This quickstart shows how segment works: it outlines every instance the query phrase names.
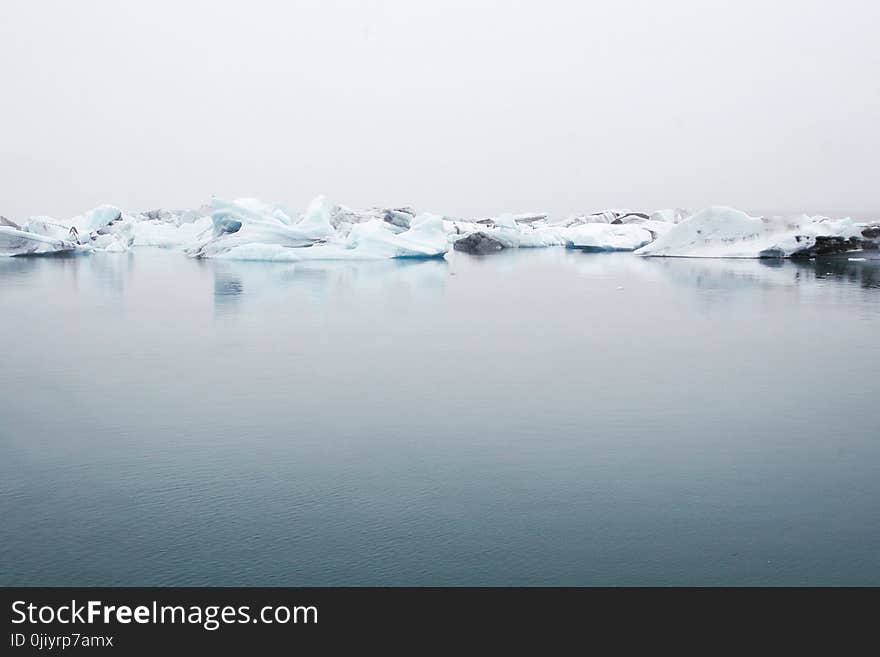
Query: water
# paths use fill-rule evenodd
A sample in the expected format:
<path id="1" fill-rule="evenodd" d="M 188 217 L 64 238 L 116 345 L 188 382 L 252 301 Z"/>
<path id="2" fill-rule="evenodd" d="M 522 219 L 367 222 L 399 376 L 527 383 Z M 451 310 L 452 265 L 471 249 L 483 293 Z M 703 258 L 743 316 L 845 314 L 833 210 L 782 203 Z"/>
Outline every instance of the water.
<path id="1" fill-rule="evenodd" d="M 880 584 L 880 433 L 877 428 L 880 346 L 880 263 L 835 261 L 804 264 L 642 258 L 545 249 L 478 258 L 452 254 L 447 261 L 293 265 L 192 261 L 178 254 L 145 250 L 133 255 L 0 260 L 0 585 Z"/>

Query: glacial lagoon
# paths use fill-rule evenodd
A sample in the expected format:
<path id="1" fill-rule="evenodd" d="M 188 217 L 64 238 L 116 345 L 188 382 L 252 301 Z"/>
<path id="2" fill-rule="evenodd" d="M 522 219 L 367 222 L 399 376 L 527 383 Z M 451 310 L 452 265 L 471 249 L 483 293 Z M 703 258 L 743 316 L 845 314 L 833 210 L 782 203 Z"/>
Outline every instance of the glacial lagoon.
<path id="1" fill-rule="evenodd" d="M 805 262 L 652 258 L 621 254 L 590 254 L 560 249 L 514 250 L 483 258 L 454 253 L 426 261 L 276 263 L 203 261 L 156 249 L 81 257 L 0 258 L 0 585 L 469 585 L 880 584 L 880 382 L 880 262 L 838 258 Z"/>

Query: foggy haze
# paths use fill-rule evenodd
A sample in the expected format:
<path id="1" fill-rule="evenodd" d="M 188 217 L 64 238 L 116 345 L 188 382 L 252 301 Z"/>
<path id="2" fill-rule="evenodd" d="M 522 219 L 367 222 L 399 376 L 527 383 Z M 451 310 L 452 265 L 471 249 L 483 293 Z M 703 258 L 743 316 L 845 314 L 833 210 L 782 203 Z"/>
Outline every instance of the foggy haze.
<path id="1" fill-rule="evenodd" d="M 301 210 L 318 192 L 352 207 L 409 204 L 419 210 L 466 216 L 540 210 L 562 215 L 611 207 L 647 209 L 727 204 L 752 212 L 789 211 L 867 214 L 878 208 L 876 155 L 880 150 L 880 45 L 876 33 L 880 9 L 870 1 L 713 2 L 684 0 L 652 2 L 405 2 L 228 2 L 62 2 L 3 0 L 0 11 L 0 214 L 14 219 L 42 213 L 66 218 L 105 201 L 127 209 L 197 207 L 212 197 L 254 196 Z"/>

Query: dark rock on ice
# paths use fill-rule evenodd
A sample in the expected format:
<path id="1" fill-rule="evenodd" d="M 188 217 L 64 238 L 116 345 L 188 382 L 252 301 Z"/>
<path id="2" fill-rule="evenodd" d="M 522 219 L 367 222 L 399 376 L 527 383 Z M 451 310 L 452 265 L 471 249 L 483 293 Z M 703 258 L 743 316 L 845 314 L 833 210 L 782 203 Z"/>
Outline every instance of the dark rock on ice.
<path id="1" fill-rule="evenodd" d="M 762 259 L 785 258 L 785 251 L 780 248 L 769 248 L 771 249 L 766 249 L 760 252 L 759 253 L 758 257 Z"/>
<path id="2" fill-rule="evenodd" d="M 455 250 L 474 255 L 485 255 L 498 252 L 505 248 L 503 244 L 498 240 L 489 236 L 482 232 L 477 232 L 455 241 L 453 245 Z"/>
<path id="3" fill-rule="evenodd" d="M 791 258 L 805 258 L 840 254 L 860 250 L 866 241 L 855 237 L 846 238 L 839 236 L 816 236 L 814 245 L 796 251 L 791 254 Z"/>
<path id="4" fill-rule="evenodd" d="M 861 234 L 864 238 L 872 240 L 876 240 L 880 241 L 880 225 L 875 226 L 870 226 L 862 230 Z"/>

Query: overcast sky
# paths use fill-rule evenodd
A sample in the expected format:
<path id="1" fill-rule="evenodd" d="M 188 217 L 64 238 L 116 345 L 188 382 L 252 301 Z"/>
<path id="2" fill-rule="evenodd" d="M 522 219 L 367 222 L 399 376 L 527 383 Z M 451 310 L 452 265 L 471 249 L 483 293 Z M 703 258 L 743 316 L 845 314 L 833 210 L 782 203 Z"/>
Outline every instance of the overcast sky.
<path id="1" fill-rule="evenodd" d="M 645 209 L 729 204 L 750 211 L 789 210 L 865 213 L 880 208 L 880 4 L 866 0 L 712 2 L 703 0 L 572 2 L 365 0 L 361 2 L 163 1 L 88 1 L 0 0 L 0 213 L 15 219 L 39 213 L 67 217 L 106 201 L 126 208 L 197 207 L 212 196 L 255 196 L 301 209 L 318 192 L 352 207 L 409 204 L 419 209 L 462 216 L 542 209 L 560 215 L 610 207 Z"/>

